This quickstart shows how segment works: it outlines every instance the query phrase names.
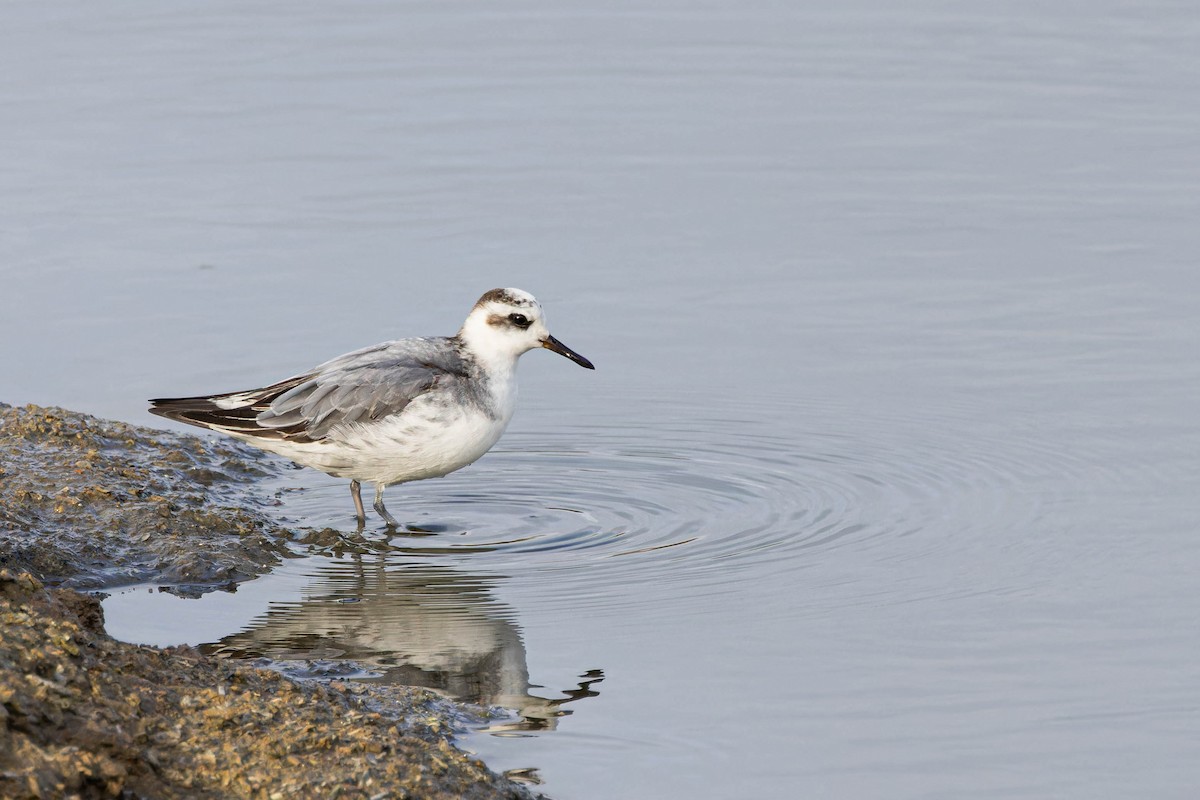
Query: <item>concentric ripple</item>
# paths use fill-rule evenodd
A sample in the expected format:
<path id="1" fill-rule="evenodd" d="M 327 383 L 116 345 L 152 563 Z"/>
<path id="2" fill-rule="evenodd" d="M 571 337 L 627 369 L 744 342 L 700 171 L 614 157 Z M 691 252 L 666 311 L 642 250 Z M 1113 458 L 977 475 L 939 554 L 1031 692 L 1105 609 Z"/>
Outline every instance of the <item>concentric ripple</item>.
<path id="1" fill-rule="evenodd" d="M 682 408 L 672 421 L 643 416 L 634 424 L 562 427 L 553 432 L 512 433 L 479 464 L 447 478 L 389 489 L 389 508 L 410 527 L 387 542 L 394 559 L 446 559 L 511 575 L 538 575 L 548 599 L 561 590 L 578 595 L 583 572 L 587 583 L 625 584 L 649 580 L 679 584 L 682 590 L 709 591 L 718 584 L 783 570 L 804 570 L 851 547 L 859 558 L 909 559 L 935 548 L 955 547 L 955 542 L 921 536 L 923 531 L 950 518 L 963 533 L 991 524 L 1003 511 L 1004 525 L 1021 525 L 1035 519 L 1048 498 L 1036 491 L 1040 478 L 1084 468 L 1080 460 L 1013 435 L 1012 430 L 988 430 L 971 409 L 939 409 L 924 417 L 882 419 L 858 417 L 843 407 L 759 402 L 760 406 L 726 416 L 703 415 Z M 288 514 L 301 523 L 347 526 L 348 497 L 343 483 L 328 481 L 283 500 Z M 296 479 L 311 486 L 321 478 L 305 471 Z M 903 548 L 894 546 L 897 537 L 909 537 Z"/>

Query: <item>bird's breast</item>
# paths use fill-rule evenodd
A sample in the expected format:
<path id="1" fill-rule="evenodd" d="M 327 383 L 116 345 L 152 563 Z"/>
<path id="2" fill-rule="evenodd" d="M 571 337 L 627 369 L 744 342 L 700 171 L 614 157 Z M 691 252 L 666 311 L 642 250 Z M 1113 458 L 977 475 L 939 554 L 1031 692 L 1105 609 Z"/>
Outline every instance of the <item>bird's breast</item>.
<path id="1" fill-rule="evenodd" d="M 498 414 L 490 414 L 475 404 L 440 402 L 435 398 L 414 401 L 402 414 L 362 428 L 356 443 L 359 454 L 358 462 L 373 473 L 363 479 L 390 484 L 441 476 L 471 464 L 488 451 L 501 437 L 511 417 L 511 408 L 497 408 Z"/>

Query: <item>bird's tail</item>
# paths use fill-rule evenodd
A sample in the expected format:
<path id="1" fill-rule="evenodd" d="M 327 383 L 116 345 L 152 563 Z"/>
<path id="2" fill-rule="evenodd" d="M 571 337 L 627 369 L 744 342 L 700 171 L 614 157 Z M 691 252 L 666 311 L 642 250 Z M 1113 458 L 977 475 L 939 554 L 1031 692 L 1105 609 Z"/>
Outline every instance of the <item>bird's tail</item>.
<path id="1" fill-rule="evenodd" d="M 187 424 L 235 434 L 247 434 L 257 436 L 270 436 L 274 433 L 282 436 L 282 432 L 261 426 L 257 420 L 260 413 L 268 409 L 274 399 L 307 380 L 309 376 L 297 376 L 265 388 L 206 396 L 151 399 L 149 411 L 153 414 Z"/>

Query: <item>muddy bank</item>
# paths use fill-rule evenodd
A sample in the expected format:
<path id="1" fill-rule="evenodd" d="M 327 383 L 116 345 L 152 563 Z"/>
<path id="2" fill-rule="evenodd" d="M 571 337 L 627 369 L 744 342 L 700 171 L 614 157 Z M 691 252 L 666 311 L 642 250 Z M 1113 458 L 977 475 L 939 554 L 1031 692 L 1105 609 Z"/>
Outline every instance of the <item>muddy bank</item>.
<path id="1" fill-rule="evenodd" d="M 47 583 L 85 589 L 151 580 L 170 585 L 181 593 L 191 594 L 236 583 L 263 574 L 291 552 L 288 544 L 296 534 L 276 524 L 255 505 L 263 503 L 249 494 L 255 480 L 276 467 L 240 444 L 154 430 L 59 409 L 34 406 L 14 407 L 0 404 L 0 567 L 28 571 Z"/>
<path id="2" fill-rule="evenodd" d="M 294 680 L 238 662 L 209 657 L 189 648 L 156 649 L 117 642 L 105 634 L 99 601 L 66 588 L 99 589 L 133 581 L 154 581 L 189 595 L 234 585 L 265 572 L 306 544 L 321 548 L 336 531 L 291 531 L 273 522 L 253 493 L 256 480 L 269 473 L 275 463 L 240 445 L 133 426 L 48 407 L 0 407 L 0 797 L 263 798 L 304 796 L 358 798 L 538 798 L 453 747 L 450 737 L 485 711 L 453 703 L 424 689 Z"/>

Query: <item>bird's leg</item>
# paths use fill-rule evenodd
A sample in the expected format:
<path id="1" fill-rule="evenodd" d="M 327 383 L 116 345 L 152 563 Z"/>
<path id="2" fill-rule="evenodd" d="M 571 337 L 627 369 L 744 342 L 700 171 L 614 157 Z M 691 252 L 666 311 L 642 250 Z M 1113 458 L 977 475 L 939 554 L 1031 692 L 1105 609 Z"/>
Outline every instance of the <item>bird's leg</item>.
<path id="1" fill-rule="evenodd" d="M 375 500 L 373 506 L 374 508 L 384 520 L 388 527 L 393 528 L 398 528 L 399 524 L 395 518 L 388 512 L 383 502 L 383 496 L 384 484 L 377 484 Z"/>
<path id="2" fill-rule="evenodd" d="M 361 488 L 359 480 L 352 480 L 350 484 L 352 497 L 355 505 L 357 518 L 357 527 L 360 532 L 365 526 L 366 520 L 365 513 L 361 497 Z"/>

